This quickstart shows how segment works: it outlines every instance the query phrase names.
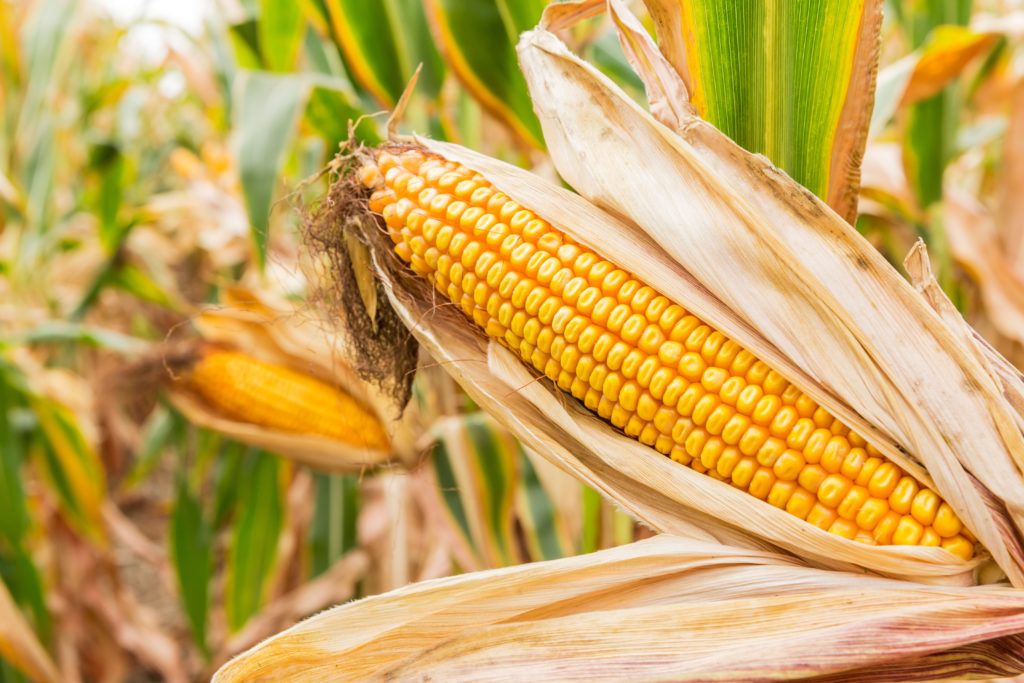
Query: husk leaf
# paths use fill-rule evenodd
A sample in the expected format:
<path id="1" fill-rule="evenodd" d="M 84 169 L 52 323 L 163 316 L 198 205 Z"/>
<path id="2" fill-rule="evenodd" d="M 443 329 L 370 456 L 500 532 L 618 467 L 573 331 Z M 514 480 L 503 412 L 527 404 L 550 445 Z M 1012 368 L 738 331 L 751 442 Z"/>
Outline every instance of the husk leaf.
<path id="1" fill-rule="evenodd" d="M 1024 594 L 997 587 L 939 588 L 867 576 L 810 569 L 777 554 L 724 546 L 698 539 L 665 535 L 598 553 L 423 582 L 332 609 L 275 636 L 223 666 L 213 681 L 342 679 L 465 680 L 765 680 L 836 676 L 848 680 L 925 680 L 957 675 L 1010 675 L 1024 671 L 1020 632 L 1024 627 Z"/>
<path id="2" fill-rule="evenodd" d="M 1024 461 L 1024 444 L 1014 410 L 994 378 L 959 337 L 951 332 L 913 289 L 870 245 L 835 213 L 761 157 L 747 153 L 703 121 L 680 110 L 683 124 L 674 132 L 655 120 L 595 69 L 575 57 L 549 32 L 524 33 L 519 56 L 559 174 L 585 197 L 639 227 L 698 282 L 719 297 L 747 326 L 742 327 L 713 311 L 703 318 L 754 352 L 882 450 L 886 455 L 942 494 L 982 542 L 1015 585 L 1024 585 L 1017 534 L 1024 523 L 1024 489 L 1019 468 Z M 976 485 L 974 477 L 999 499 L 1013 521 L 1012 526 Z M 634 272 L 664 294 L 667 283 L 634 268 Z M 769 343 L 748 334 L 749 327 L 758 330 Z"/>

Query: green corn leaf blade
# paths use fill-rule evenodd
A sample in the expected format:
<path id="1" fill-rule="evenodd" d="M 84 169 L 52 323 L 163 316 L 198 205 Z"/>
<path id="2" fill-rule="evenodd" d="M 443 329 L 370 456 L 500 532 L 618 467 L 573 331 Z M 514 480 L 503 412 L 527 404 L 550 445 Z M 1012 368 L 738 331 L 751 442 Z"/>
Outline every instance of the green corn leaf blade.
<path id="1" fill-rule="evenodd" d="M 29 674 L 31 680 L 59 681 L 55 666 L 44 649 L 43 642 L 49 642 L 51 634 L 50 618 L 45 605 L 41 577 L 30 557 L 19 549 L 12 554 L 7 554 L 0 550 L 0 663 L 8 662 L 18 668 L 8 668 L 4 670 L 11 680 L 25 680 L 19 677 L 18 671 Z M 27 613 L 19 610 L 16 603 L 28 608 Z"/>
<path id="2" fill-rule="evenodd" d="M 438 50 L 429 26 L 423 0 L 395 0 L 393 15 L 399 17 L 400 34 L 406 45 L 404 69 L 407 82 L 419 65 L 422 65 L 415 92 L 427 100 L 435 100 L 439 95 L 446 71 L 446 66 Z"/>
<path id="3" fill-rule="evenodd" d="M 66 408 L 50 400 L 36 396 L 28 396 L 28 403 L 37 419 L 44 438 L 38 449 L 40 456 L 40 463 L 57 494 L 61 509 L 68 521 L 84 535 L 99 543 L 105 543 L 105 532 L 100 509 L 106 493 L 106 477 L 103 465 L 98 455 L 87 441 L 78 426 L 74 415 Z"/>
<path id="4" fill-rule="evenodd" d="M 579 549 L 579 555 L 594 552 L 600 549 L 601 542 L 603 500 L 600 493 L 588 486 L 583 487 L 583 526 Z"/>
<path id="5" fill-rule="evenodd" d="M 145 480 L 159 463 L 162 455 L 173 443 L 175 434 L 187 428 L 187 424 L 177 412 L 159 404 L 146 422 L 142 435 L 142 440 L 133 467 L 125 479 L 125 487 L 132 487 Z"/>
<path id="6" fill-rule="evenodd" d="M 953 83 L 933 96 L 912 104 L 906 111 L 903 138 L 905 168 L 908 179 L 922 207 L 927 208 L 942 198 L 942 181 L 945 169 L 955 154 L 957 130 L 962 103 L 957 84 Z M 926 50 L 929 44 L 939 41 L 945 25 L 965 25 L 970 17 L 971 0 L 903 0 L 903 27 L 913 48 Z"/>
<path id="7" fill-rule="evenodd" d="M 305 28 L 304 18 L 301 7 L 293 0 L 262 0 L 261 5 L 262 12 L 258 25 L 259 41 L 265 65 L 270 71 L 287 72 L 294 68 Z"/>
<path id="8" fill-rule="evenodd" d="M 52 628 L 51 617 L 45 601 L 43 578 L 29 553 L 21 547 L 16 547 L 11 552 L 0 555 L 0 577 L 7 585 L 12 595 L 18 603 L 26 608 L 33 627 L 42 640 L 48 642 L 51 636 Z"/>
<path id="9" fill-rule="evenodd" d="M 138 298 L 173 310 L 179 310 L 181 306 L 169 296 L 168 292 L 140 267 L 130 262 L 118 265 L 107 274 L 104 284 L 108 284 L 124 290 Z"/>
<path id="10" fill-rule="evenodd" d="M 423 63 L 417 93 L 432 100 L 439 91 L 443 75 L 443 64 L 430 36 L 420 0 L 380 0 L 376 2 L 366 2 L 362 0 L 324 0 L 333 35 L 343 56 L 350 75 L 360 88 L 367 92 L 380 104 L 388 108 L 395 105 L 419 64 Z"/>
<path id="11" fill-rule="evenodd" d="M 200 502 L 190 489 L 185 476 L 179 476 L 174 507 L 171 512 L 170 531 L 171 555 L 183 605 L 188 618 L 194 640 L 205 656 L 209 656 L 207 640 L 207 620 L 209 609 L 209 588 L 212 571 L 213 547 L 213 536 L 209 523 L 205 518 Z"/>
<path id="12" fill-rule="evenodd" d="M 23 63 L 26 73 L 23 102 L 19 117 L 17 139 L 22 150 L 34 148 L 38 143 L 38 126 L 43 123 L 42 115 L 47 107 L 47 99 L 52 91 L 52 84 L 58 79 L 55 74 L 61 49 L 68 49 L 72 43 L 65 38 L 75 20 L 76 0 L 46 0 L 38 4 L 24 26 L 21 37 Z"/>
<path id="13" fill-rule="evenodd" d="M 361 109 L 352 106 L 349 99 L 341 92 L 335 89 L 317 86 L 313 88 L 306 110 L 306 119 L 328 142 L 330 150 L 336 151 L 338 144 L 347 140 L 349 136 L 349 123 L 359 120 L 364 113 Z M 375 119 L 363 118 L 356 128 L 356 134 L 359 140 L 371 145 L 379 143 L 382 139 L 376 128 Z"/>
<path id="14" fill-rule="evenodd" d="M 389 108 L 396 103 L 407 81 L 407 74 L 402 67 L 407 60 L 399 53 L 407 47 L 401 40 L 401 33 L 393 30 L 395 20 L 390 15 L 395 6 L 393 0 L 383 0 L 376 2 L 365 2 L 361 0 L 325 0 L 334 37 L 344 58 L 351 77 L 381 104 Z"/>
<path id="15" fill-rule="evenodd" d="M 296 2 L 307 21 L 316 32 L 322 36 L 327 36 L 330 32 L 330 22 L 327 8 L 324 0 L 298 0 Z"/>
<path id="16" fill-rule="evenodd" d="M 45 322 L 10 337 L 12 343 L 29 344 L 61 344 L 72 343 L 90 347 L 110 350 L 125 354 L 137 354 L 145 351 L 150 347 L 149 343 L 141 339 L 110 330 L 94 326 L 57 320 Z"/>
<path id="17" fill-rule="evenodd" d="M 20 394 L 6 382 L 4 377 L 0 374 L 0 535 L 12 546 L 20 546 L 29 527 L 29 514 L 24 491 L 22 487 L 21 467 L 25 449 L 24 436 L 13 422 L 12 415 L 15 411 L 24 409 Z"/>
<path id="18" fill-rule="evenodd" d="M 588 44 L 585 57 L 590 62 L 611 78 L 630 95 L 635 99 L 641 101 L 644 96 L 644 87 L 643 83 L 626 58 L 615 32 L 609 31 L 604 31 L 594 40 Z"/>
<path id="19" fill-rule="evenodd" d="M 511 515 L 516 491 L 516 468 L 521 452 L 518 442 L 483 413 L 478 412 L 449 420 L 437 431 L 438 441 L 435 450 L 435 469 L 444 499 L 466 537 L 467 545 L 476 551 L 485 565 L 490 567 L 505 566 L 519 562 Z"/>
<path id="20" fill-rule="evenodd" d="M 296 124 L 308 97 L 310 88 L 307 79 L 293 75 L 275 74 L 258 71 L 244 71 L 238 75 L 234 99 L 236 106 L 237 154 L 242 189 L 250 220 L 257 259 L 261 267 L 265 263 L 268 238 L 270 211 L 276 182 L 289 145 L 295 134 Z"/>
<path id="21" fill-rule="evenodd" d="M 557 559 L 572 554 L 567 532 L 563 520 L 559 518 L 558 511 L 543 485 L 530 459 L 525 452 L 520 451 L 520 481 L 516 491 L 517 501 L 517 508 L 523 528 L 524 539 L 533 560 L 544 560 Z"/>
<path id="22" fill-rule="evenodd" d="M 91 169 L 98 177 L 98 186 L 95 193 L 95 211 L 99 219 L 99 231 L 100 241 L 109 253 L 113 253 L 117 248 L 126 234 L 126 230 L 120 226 L 117 220 L 122 201 L 125 176 L 125 160 L 118 145 L 114 143 L 103 143 L 92 148 L 90 163 Z"/>
<path id="23" fill-rule="evenodd" d="M 695 107 L 702 116 L 750 151 L 761 153 L 851 221 L 855 217 L 859 164 L 868 131 L 882 0 L 737 0 L 725 3 L 715 0 L 644 0 L 655 22 L 660 48 L 683 77 Z"/>
<path id="24" fill-rule="evenodd" d="M 262 67 L 263 61 L 261 55 L 259 41 L 259 27 L 258 20 L 252 18 L 231 26 L 229 32 L 229 38 L 233 51 L 234 58 L 240 68 L 251 70 L 258 70 Z"/>
<path id="25" fill-rule="evenodd" d="M 348 77 L 341 57 L 335 44 L 327 38 L 323 37 L 312 29 L 306 32 L 304 44 L 304 53 L 309 69 L 315 73 L 335 78 L 345 83 L 345 91 L 348 96 L 355 100 L 355 92 Z"/>
<path id="26" fill-rule="evenodd" d="M 28 683 L 29 681 L 18 669 L 14 668 L 13 664 L 8 662 L 0 652 L 0 683 Z"/>
<path id="27" fill-rule="evenodd" d="M 228 574 L 225 604 L 229 628 L 234 632 L 240 629 L 263 603 L 268 580 L 274 567 L 278 539 L 284 523 L 284 505 L 281 487 L 281 461 L 268 453 L 257 451 L 246 457 L 240 472 L 237 509 L 228 560 Z"/>
<path id="28" fill-rule="evenodd" d="M 547 0 L 475 0 L 468 2 L 461 0 L 426 0 L 426 8 L 435 37 L 449 66 L 477 101 L 494 116 L 505 123 L 526 143 L 537 148 L 543 148 L 543 136 L 517 62 L 515 48 L 520 32 L 533 28 L 539 21 Z"/>
<path id="29" fill-rule="evenodd" d="M 433 450 L 432 461 L 440 493 L 448 511 L 465 539 L 471 543 L 472 537 L 472 532 L 467 511 L 460 494 L 459 483 L 449 453 L 448 447 L 443 439 L 439 439 Z"/>
<path id="30" fill-rule="evenodd" d="M 247 458 L 245 445 L 233 441 L 228 441 L 223 444 L 218 457 L 215 461 L 214 476 L 215 481 L 214 522 L 214 528 L 220 530 L 227 524 L 236 506 L 239 493 L 240 471 Z"/>
<path id="31" fill-rule="evenodd" d="M 312 576 L 316 576 L 327 570 L 341 557 L 356 546 L 356 524 L 360 508 L 360 494 L 358 477 L 351 475 L 330 475 L 316 472 L 316 503 L 309 538 Z"/>

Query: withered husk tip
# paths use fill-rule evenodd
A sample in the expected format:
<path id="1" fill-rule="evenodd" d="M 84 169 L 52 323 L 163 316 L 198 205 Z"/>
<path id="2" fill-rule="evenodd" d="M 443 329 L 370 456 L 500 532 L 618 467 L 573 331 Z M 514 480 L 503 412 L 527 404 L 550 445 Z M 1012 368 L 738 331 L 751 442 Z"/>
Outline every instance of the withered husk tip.
<path id="1" fill-rule="evenodd" d="M 312 300 L 320 306 L 349 350 L 349 364 L 361 379 L 376 386 L 393 401 L 398 418 L 411 397 L 413 379 L 417 362 L 418 344 L 392 309 L 381 284 L 367 274 L 368 264 L 354 262 L 353 243 L 365 244 L 373 233 L 384 234 L 385 229 L 379 217 L 370 211 L 368 204 L 371 191 L 358 180 L 356 171 L 375 150 L 349 140 L 331 163 L 333 180 L 325 197 L 303 211 L 303 240 L 317 270 L 314 274 Z M 372 282 L 371 306 L 367 307 L 366 296 L 360 293 L 360 280 Z M 385 145 L 387 149 L 409 145 Z"/>

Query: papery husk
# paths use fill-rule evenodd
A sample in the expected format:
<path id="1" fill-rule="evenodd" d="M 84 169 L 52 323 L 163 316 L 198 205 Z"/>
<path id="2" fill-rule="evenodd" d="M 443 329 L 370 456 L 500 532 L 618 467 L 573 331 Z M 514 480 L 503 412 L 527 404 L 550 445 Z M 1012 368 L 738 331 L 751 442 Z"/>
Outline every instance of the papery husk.
<path id="1" fill-rule="evenodd" d="M 815 677 L 849 680 L 930 680 L 955 676 L 1004 676 L 1024 672 L 1024 593 L 999 587 L 941 588 L 860 575 L 811 569 L 778 554 L 725 546 L 697 539 L 665 535 L 587 555 L 421 582 L 342 606 L 311 618 L 249 650 L 220 669 L 212 680 L 221 683 L 259 679 L 296 680 L 772 680 Z"/>
<path id="2" fill-rule="evenodd" d="M 294 308 L 247 290 L 236 288 L 224 292 L 224 307 L 206 310 L 195 317 L 193 323 L 205 341 L 240 350 L 262 361 L 286 366 L 334 385 L 371 409 L 388 432 L 392 448 L 383 450 L 358 446 L 318 435 L 283 432 L 236 420 L 219 413 L 205 402 L 186 382 L 173 382 L 169 389 L 171 401 L 190 421 L 241 442 L 266 449 L 320 470 L 340 472 L 355 472 L 392 462 L 413 463 L 418 456 L 415 441 L 419 433 L 417 411 L 413 407 L 403 413 L 392 395 L 360 379 L 345 361 L 347 350 L 332 337 L 326 323 L 311 310 Z"/>
<path id="3" fill-rule="evenodd" d="M 720 299 L 733 315 L 724 315 L 721 305 L 704 311 L 673 291 L 675 283 L 643 267 L 627 266 L 647 283 L 695 311 L 697 315 L 756 354 L 926 484 L 935 487 L 983 543 L 1014 585 L 1024 585 L 1024 558 L 1017 534 L 1024 525 L 1024 439 L 1018 426 L 1019 417 L 995 378 L 894 269 L 842 218 L 760 156 L 749 154 L 695 115 L 684 102 L 673 109 L 672 130 L 653 118 L 594 68 L 572 55 L 553 34 L 539 30 L 525 34 L 519 46 L 520 59 L 557 170 L 581 195 L 641 229 L 693 278 Z M 593 231 L 579 237 L 602 254 L 624 254 L 604 246 L 606 231 Z M 640 59 L 634 59 L 650 91 L 657 91 L 664 70 L 649 78 Z M 989 506 L 974 477 L 1007 509 Z M 634 29 L 624 48 L 651 38 Z M 613 0 L 622 22 L 636 22 Z M 657 50 L 644 50 L 644 59 L 657 60 Z M 530 204 L 549 220 L 548 207 Z M 655 92 L 649 99 L 671 100 Z"/>

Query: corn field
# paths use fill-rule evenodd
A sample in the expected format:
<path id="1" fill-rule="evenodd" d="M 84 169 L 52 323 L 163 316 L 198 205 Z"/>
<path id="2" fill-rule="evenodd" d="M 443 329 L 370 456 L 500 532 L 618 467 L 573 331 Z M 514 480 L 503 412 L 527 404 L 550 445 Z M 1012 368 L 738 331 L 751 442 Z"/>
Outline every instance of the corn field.
<path id="1" fill-rule="evenodd" d="M 1024 675 L 1024 3 L 1013 0 L 238 0 L 0 0 L 0 681 L 497 680 L 1009 680 Z"/>

